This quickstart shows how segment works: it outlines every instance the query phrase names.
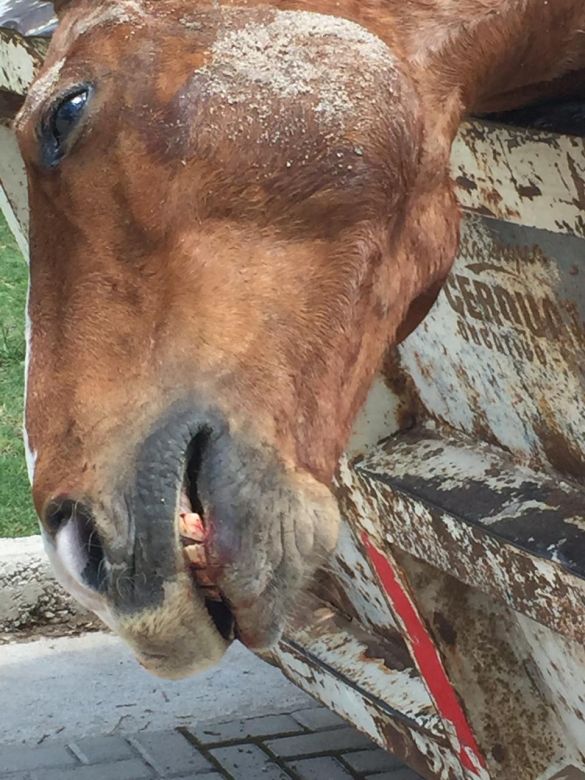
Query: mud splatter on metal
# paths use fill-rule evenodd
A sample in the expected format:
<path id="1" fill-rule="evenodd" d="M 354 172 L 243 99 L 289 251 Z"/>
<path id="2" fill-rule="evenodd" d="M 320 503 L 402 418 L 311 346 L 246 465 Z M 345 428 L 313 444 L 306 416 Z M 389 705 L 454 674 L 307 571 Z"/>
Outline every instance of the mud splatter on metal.
<path id="1" fill-rule="evenodd" d="M 460 202 L 465 209 L 483 216 L 494 217 L 508 222 L 570 235 L 585 237 L 585 190 L 583 183 L 585 176 L 585 139 L 573 136 L 563 136 L 545 132 L 509 127 L 478 121 L 463 124 L 454 146 L 452 161 L 452 171 Z"/>
<path id="2" fill-rule="evenodd" d="M 428 413 L 458 430 L 495 443 L 537 467 L 552 467 L 572 477 L 585 478 L 585 379 L 583 358 L 585 342 L 585 286 L 579 282 L 583 271 L 583 240 L 477 218 L 465 220 L 460 251 L 454 270 L 429 317 L 401 348 L 402 365 L 414 380 Z"/>
<path id="3" fill-rule="evenodd" d="M 43 61 L 48 45 L 47 39 L 39 38 L 25 38 L 13 30 L 0 28 L 0 90 L 19 95 L 25 95 L 28 88 L 32 82 Z"/>

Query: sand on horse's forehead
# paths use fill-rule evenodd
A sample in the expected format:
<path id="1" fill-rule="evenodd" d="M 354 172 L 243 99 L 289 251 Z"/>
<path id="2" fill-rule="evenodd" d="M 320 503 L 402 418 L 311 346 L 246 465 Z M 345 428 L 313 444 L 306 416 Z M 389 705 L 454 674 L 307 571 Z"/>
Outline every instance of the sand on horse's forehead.
<path id="1" fill-rule="evenodd" d="M 381 72 L 388 87 L 395 78 L 396 61 L 387 45 L 379 38 L 358 24 L 342 18 L 305 11 L 277 11 L 269 20 L 253 22 L 239 29 L 228 28 L 220 33 L 212 48 L 213 61 L 199 71 L 208 77 L 207 91 L 223 97 L 231 104 L 249 100 L 251 87 L 265 89 L 278 98 L 292 98 L 311 93 L 320 99 L 319 107 L 324 114 L 355 110 L 361 92 L 380 80 Z"/>

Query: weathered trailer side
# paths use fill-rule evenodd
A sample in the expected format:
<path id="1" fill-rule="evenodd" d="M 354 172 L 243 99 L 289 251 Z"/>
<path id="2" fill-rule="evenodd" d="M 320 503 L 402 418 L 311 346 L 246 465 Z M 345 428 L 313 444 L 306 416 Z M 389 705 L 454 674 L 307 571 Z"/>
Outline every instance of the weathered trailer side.
<path id="1" fill-rule="evenodd" d="M 585 691 L 583 683 L 584 574 L 583 497 L 585 426 L 582 355 L 585 307 L 583 222 L 584 140 L 472 122 L 462 129 L 453 153 L 453 170 L 465 214 L 460 253 L 447 285 L 426 321 L 400 349 L 401 383 L 394 364 L 387 380 L 402 395 L 403 419 L 416 420 L 353 461 L 344 476 L 351 487 L 347 518 L 409 586 L 419 614 L 439 653 L 492 778 L 583 778 Z M 416 622 L 403 632 L 415 658 Z M 418 664 L 432 696 L 434 685 Z M 391 604 L 399 611 L 395 592 L 389 594 Z M 433 696 L 440 713 L 446 708 Z"/>

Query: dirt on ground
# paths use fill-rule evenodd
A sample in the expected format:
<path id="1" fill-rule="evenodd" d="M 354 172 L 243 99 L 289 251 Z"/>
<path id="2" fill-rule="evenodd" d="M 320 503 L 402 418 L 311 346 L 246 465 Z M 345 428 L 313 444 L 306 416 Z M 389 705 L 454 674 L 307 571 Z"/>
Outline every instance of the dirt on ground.
<path id="1" fill-rule="evenodd" d="M 83 616 L 77 617 L 73 616 L 65 622 L 34 624 L 22 627 L 17 630 L 0 632 L 0 646 L 8 644 L 25 643 L 45 638 L 76 636 L 89 633 L 108 631 L 107 627 L 97 618 L 93 619 Z"/>

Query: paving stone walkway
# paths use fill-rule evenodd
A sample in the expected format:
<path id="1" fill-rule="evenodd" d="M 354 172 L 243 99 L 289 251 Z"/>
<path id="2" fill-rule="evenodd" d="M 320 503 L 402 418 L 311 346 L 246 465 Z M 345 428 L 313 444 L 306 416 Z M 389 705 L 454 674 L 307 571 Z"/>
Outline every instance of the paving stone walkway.
<path id="1" fill-rule="evenodd" d="M 156 780 L 162 778 L 201 778 L 205 780 L 347 780 L 418 780 L 419 776 L 380 749 L 335 715 L 324 708 L 315 707 L 284 714 L 189 727 L 161 732 L 144 732 L 131 736 L 98 736 L 67 743 L 47 743 L 37 746 L 0 746 L 0 780 Z"/>

